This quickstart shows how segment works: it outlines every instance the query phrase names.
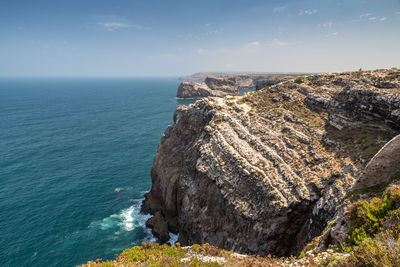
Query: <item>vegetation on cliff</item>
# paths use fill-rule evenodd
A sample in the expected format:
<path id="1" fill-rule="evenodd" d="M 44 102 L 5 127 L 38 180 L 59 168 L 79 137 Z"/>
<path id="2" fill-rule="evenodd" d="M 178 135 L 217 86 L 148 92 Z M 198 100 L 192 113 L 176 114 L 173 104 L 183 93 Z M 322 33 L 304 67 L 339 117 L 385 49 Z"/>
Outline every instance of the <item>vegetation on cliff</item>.
<path id="1" fill-rule="evenodd" d="M 222 250 L 207 244 L 199 245 L 195 245 L 188 247 L 181 247 L 179 243 L 178 243 L 173 246 L 161 245 L 154 243 L 143 243 L 142 246 L 138 246 L 125 250 L 118 256 L 116 260 L 101 262 L 100 259 L 86 263 L 81 267 L 96 267 L 119 266 L 193 266 L 202 266 L 206 267 L 210 266 L 250 266 L 270 264 L 280 262 L 280 260 L 269 257 L 264 258 L 257 256 L 251 256 L 238 254 L 231 251 Z"/>

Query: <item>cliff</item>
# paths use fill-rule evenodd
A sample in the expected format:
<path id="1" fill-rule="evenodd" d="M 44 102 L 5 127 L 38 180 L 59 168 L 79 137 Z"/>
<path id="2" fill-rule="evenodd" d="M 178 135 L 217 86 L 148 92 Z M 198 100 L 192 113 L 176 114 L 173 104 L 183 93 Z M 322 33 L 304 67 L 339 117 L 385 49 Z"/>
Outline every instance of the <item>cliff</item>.
<path id="1" fill-rule="evenodd" d="M 230 95 L 239 95 L 239 89 L 254 89 L 258 90 L 265 87 L 293 79 L 299 76 L 301 74 L 241 74 L 219 75 L 214 74 L 214 76 L 209 73 L 210 76 L 204 77 L 204 81 L 190 81 L 182 82 L 178 88 L 177 97 L 184 98 L 196 98 L 212 96 L 222 97 Z M 189 79 L 195 77 L 203 77 L 199 73 L 186 77 Z"/>
<path id="2" fill-rule="evenodd" d="M 211 98 L 201 99 L 191 106 L 179 106 L 174 114 L 174 125 L 167 128 L 160 142 L 151 172 L 153 185 L 144 202 L 143 210 L 157 215 L 157 220 L 152 222 L 153 232 L 162 242 L 166 231 L 179 232 L 179 242 L 185 245 L 197 243 L 209 243 L 218 247 L 246 253 L 284 255 L 299 254 L 306 242 L 319 235 L 341 206 L 354 181 L 360 179 L 369 160 L 390 140 L 400 132 L 400 69 L 358 72 L 318 74 L 279 83 L 241 97 Z"/>
<path id="3" fill-rule="evenodd" d="M 192 98 L 212 96 L 221 97 L 229 95 L 239 95 L 239 88 L 234 77 L 207 77 L 204 82 L 195 82 L 191 81 L 187 82 L 182 82 L 178 88 L 177 97 L 184 98 Z"/>
<path id="4" fill-rule="evenodd" d="M 301 77 L 301 74 L 282 74 L 278 75 L 272 75 L 265 77 L 259 77 L 261 78 L 255 80 L 254 83 L 254 88 L 257 90 L 263 89 L 263 88 L 277 84 L 283 82 L 287 81 L 292 80 L 298 77 Z"/>

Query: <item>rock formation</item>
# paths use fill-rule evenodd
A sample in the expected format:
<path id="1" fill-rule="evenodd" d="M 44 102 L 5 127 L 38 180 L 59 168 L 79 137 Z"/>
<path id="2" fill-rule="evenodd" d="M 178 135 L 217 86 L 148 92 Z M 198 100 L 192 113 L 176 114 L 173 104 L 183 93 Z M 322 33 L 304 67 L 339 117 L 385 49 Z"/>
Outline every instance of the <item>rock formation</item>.
<path id="1" fill-rule="evenodd" d="M 255 81 L 261 78 L 259 76 L 243 75 L 238 75 L 233 77 L 235 77 L 236 84 L 238 85 L 239 89 L 248 89 L 255 88 Z"/>
<path id="2" fill-rule="evenodd" d="M 177 97 L 184 98 L 196 98 L 212 96 L 221 97 L 229 95 L 239 95 L 239 89 L 254 89 L 258 90 L 262 88 L 293 79 L 300 75 L 296 74 L 266 74 L 262 75 L 254 74 L 230 74 L 232 75 L 209 76 L 204 78 L 204 82 L 194 81 L 190 81 L 182 82 L 178 88 Z M 202 77 L 198 72 L 194 77 Z M 189 79 L 192 76 L 188 76 Z"/>
<path id="3" fill-rule="evenodd" d="M 189 106 L 179 106 L 174 113 L 174 125 L 168 127 L 161 139 L 151 172 L 153 187 L 146 197 L 142 210 L 156 214 L 159 226 L 153 226 L 153 232 L 158 236 L 165 236 L 165 229 L 179 234 L 179 242 L 184 245 L 206 242 L 219 247 L 247 253 L 285 255 L 298 254 L 306 242 L 319 235 L 333 217 L 353 183 L 358 179 L 368 162 L 379 150 L 386 143 L 400 132 L 400 69 L 372 71 L 318 74 L 280 83 L 241 97 L 205 98 Z M 157 229 L 164 229 L 161 234 Z"/>
<path id="4" fill-rule="evenodd" d="M 221 97 L 229 95 L 239 95 L 239 88 L 234 77 L 207 77 L 204 82 L 195 82 L 191 81 L 187 82 L 182 82 L 178 88 L 177 97 L 184 98 L 192 98 L 205 97 L 212 96 Z"/>
<path id="5" fill-rule="evenodd" d="M 353 188 L 355 190 L 363 189 L 381 185 L 387 185 L 395 179 L 400 179 L 400 134 L 386 144 L 371 160 L 368 164 L 363 172 L 354 185 Z"/>
<path id="6" fill-rule="evenodd" d="M 255 84 L 255 89 L 258 90 L 265 88 L 265 87 L 274 85 L 288 80 L 292 78 L 287 78 L 289 79 L 261 79 L 256 81 Z"/>

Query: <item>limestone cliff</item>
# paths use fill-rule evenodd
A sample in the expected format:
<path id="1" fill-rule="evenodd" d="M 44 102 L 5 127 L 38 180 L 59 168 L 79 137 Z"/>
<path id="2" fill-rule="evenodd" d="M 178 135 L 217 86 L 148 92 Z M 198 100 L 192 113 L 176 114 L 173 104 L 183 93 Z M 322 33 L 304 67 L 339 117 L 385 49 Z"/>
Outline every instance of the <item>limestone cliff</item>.
<path id="1" fill-rule="evenodd" d="M 178 88 L 177 97 L 184 98 L 192 98 L 205 97 L 212 96 L 221 97 L 229 95 L 239 95 L 239 88 L 234 77 L 207 77 L 204 82 L 195 82 L 191 81 L 187 82 L 182 82 Z"/>
<path id="2" fill-rule="evenodd" d="M 264 87 L 293 79 L 299 76 L 299 74 L 244 74 L 216 75 L 215 73 L 213 77 L 211 73 L 206 78 L 205 76 L 204 81 L 192 81 L 192 80 L 181 83 L 178 88 L 177 97 L 184 98 L 196 98 L 212 96 L 221 97 L 232 95 L 239 95 L 239 89 L 254 89 L 258 90 Z M 197 74 L 192 77 L 203 77 Z"/>
<path id="3" fill-rule="evenodd" d="M 359 178 L 368 162 L 384 144 L 400 132 L 400 69 L 374 71 L 318 74 L 280 83 L 240 97 L 208 98 L 200 100 L 191 106 L 179 106 L 174 114 L 174 124 L 166 129 L 159 145 L 152 170 L 152 189 L 146 196 L 143 210 L 157 215 L 157 221 L 165 226 L 157 228 L 179 233 L 181 244 L 206 243 L 235 251 L 262 254 L 286 255 L 299 253 L 305 243 L 321 233 L 328 221 L 332 219 L 355 180 Z M 162 237 L 166 234 L 158 232 L 153 224 L 155 236 Z"/>

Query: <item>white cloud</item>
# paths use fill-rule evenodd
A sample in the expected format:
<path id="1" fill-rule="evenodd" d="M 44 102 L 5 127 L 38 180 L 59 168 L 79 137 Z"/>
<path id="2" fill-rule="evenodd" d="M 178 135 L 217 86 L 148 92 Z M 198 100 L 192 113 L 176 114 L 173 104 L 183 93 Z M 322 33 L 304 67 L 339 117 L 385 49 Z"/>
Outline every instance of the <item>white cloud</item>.
<path id="1" fill-rule="evenodd" d="M 339 32 L 332 32 L 334 33 L 326 34 L 325 37 L 329 38 L 327 37 L 331 37 L 339 35 Z"/>
<path id="2" fill-rule="evenodd" d="M 286 9 L 286 6 L 279 6 L 281 7 L 277 7 L 273 8 L 273 13 L 277 13 L 282 12 Z"/>
<path id="3" fill-rule="evenodd" d="M 369 13 L 364 13 L 359 16 L 360 19 L 369 17 L 373 14 Z"/>
<path id="4" fill-rule="evenodd" d="M 318 27 L 329 28 L 331 28 L 333 26 L 333 22 L 325 22 L 327 23 L 318 24 Z"/>
<path id="5" fill-rule="evenodd" d="M 225 30 L 222 28 L 218 29 L 217 29 L 209 31 L 205 33 L 205 36 L 215 35 Z"/>
<path id="6" fill-rule="evenodd" d="M 281 40 L 277 38 L 274 38 L 271 43 L 272 46 L 277 47 L 284 47 L 289 45 L 289 43 Z"/>
<path id="7" fill-rule="evenodd" d="M 112 15 L 102 15 L 100 16 L 95 16 L 96 22 L 97 20 L 97 25 L 98 25 L 105 30 L 110 31 L 115 31 L 121 29 L 126 29 L 131 28 L 129 29 L 144 30 L 149 30 L 152 28 L 140 25 L 130 23 L 128 20 L 123 17 L 120 17 Z"/>
<path id="8" fill-rule="evenodd" d="M 314 10 L 300 10 L 298 14 L 299 16 L 306 15 L 311 15 L 315 13 L 317 13 L 318 10 L 316 9 L 312 9 Z"/>
<path id="9" fill-rule="evenodd" d="M 387 20 L 387 17 L 371 16 L 374 14 L 370 13 L 362 13 L 364 14 L 360 14 L 359 18 L 361 19 L 359 20 L 363 20 L 363 19 L 373 22 L 380 21 L 382 22 Z"/>
<path id="10" fill-rule="evenodd" d="M 206 27 L 210 27 L 211 25 L 212 24 L 207 24 L 209 23 L 203 25 Z"/>
<path id="11" fill-rule="evenodd" d="M 400 15 L 400 11 L 396 11 L 398 12 L 395 12 L 395 14 Z"/>
<path id="12" fill-rule="evenodd" d="M 387 17 L 369 17 L 368 20 L 373 22 L 380 21 L 382 22 L 387 20 Z"/>
<path id="13" fill-rule="evenodd" d="M 108 31 L 113 31 L 122 28 L 129 28 L 132 26 L 130 25 L 125 23 L 115 22 L 99 22 L 98 24 L 104 28 Z"/>
<path id="14" fill-rule="evenodd" d="M 246 49 L 258 48 L 260 46 L 260 42 L 256 41 L 252 41 L 254 42 L 247 43 L 245 46 Z"/>
<path id="15" fill-rule="evenodd" d="M 214 49 L 209 50 L 205 50 L 201 48 L 196 51 L 199 58 L 206 58 L 214 60 L 217 58 L 225 58 L 223 62 L 227 62 L 235 64 L 235 65 L 224 65 L 224 67 L 233 67 L 244 68 L 240 64 L 236 65 L 236 62 L 231 62 L 232 58 L 236 59 L 239 57 L 244 59 L 253 58 L 255 61 L 257 57 L 273 53 L 281 53 L 282 49 L 288 46 L 292 46 L 293 44 L 283 40 L 276 38 L 273 39 L 268 41 L 261 42 L 263 41 L 254 40 L 250 42 L 245 43 L 240 46 L 228 47 L 230 46 L 225 46 Z"/>
<path id="16" fill-rule="evenodd" d="M 123 28 L 131 28 L 139 30 L 150 30 L 151 28 L 152 27 L 148 27 L 139 25 L 125 23 L 113 21 L 109 22 L 99 22 L 98 24 L 108 31 L 114 31 Z"/>

